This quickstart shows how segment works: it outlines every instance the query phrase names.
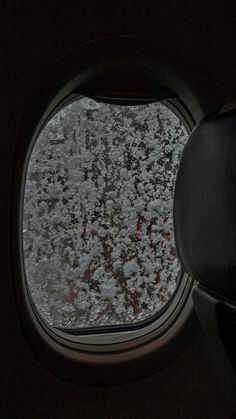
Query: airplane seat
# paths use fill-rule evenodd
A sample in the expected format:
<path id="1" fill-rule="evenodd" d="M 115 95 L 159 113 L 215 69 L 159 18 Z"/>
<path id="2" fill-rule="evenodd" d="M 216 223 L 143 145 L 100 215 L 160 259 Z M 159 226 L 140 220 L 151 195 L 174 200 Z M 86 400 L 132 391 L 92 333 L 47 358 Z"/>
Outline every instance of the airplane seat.
<path id="1" fill-rule="evenodd" d="M 222 361 L 223 358 L 230 367 L 236 368 L 236 305 L 236 161 L 236 109 L 223 113 L 218 111 L 203 119 L 196 127 L 190 136 L 183 153 L 176 182 L 174 201 L 174 223 L 177 252 L 185 270 L 197 283 L 192 292 L 194 305 L 202 326 L 213 344 L 215 356 Z"/>

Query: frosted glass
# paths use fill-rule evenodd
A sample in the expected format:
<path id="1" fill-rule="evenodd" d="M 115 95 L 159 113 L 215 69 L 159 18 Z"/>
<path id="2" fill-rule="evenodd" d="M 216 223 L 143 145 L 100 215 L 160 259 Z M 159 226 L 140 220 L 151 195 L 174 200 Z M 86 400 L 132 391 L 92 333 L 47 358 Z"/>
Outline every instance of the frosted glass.
<path id="1" fill-rule="evenodd" d="M 149 318 L 165 306 L 175 291 L 181 275 L 181 267 L 176 255 L 173 232 L 172 213 L 174 184 L 181 154 L 187 139 L 187 133 L 182 123 L 167 107 L 159 103 L 140 106 L 119 106 L 99 103 L 87 98 L 83 98 L 65 107 L 55 115 L 42 130 L 35 144 L 29 161 L 25 185 L 23 227 L 23 241 L 26 278 L 33 301 L 38 311 L 48 324 L 67 329 L 133 323 Z"/>

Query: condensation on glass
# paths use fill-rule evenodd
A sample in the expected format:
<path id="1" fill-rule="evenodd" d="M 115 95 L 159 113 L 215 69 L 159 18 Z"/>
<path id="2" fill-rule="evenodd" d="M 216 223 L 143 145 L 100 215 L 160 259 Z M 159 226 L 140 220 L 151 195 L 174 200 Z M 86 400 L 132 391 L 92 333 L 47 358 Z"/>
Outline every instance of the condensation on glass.
<path id="1" fill-rule="evenodd" d="M 44 127 L 36 141 L 28 163 L 24 194 L 23 235 L 24 263 L 27 283 L 33 302 L 43 319 L 51 326 L 69 329 L 135 323 L 146 319 L 158 313 L 169 301 L 175 291 L 181 276 L 181 267 L 176 255 L 173 232 L 172 213 L 174 184 L 181 154 L 187 139 L 187 132 L 183 125 L 171 110 L 159 103 L 137 106 L 121 106 L 99 103 L 87 98 L 81 98 L 61 109 Z"/>

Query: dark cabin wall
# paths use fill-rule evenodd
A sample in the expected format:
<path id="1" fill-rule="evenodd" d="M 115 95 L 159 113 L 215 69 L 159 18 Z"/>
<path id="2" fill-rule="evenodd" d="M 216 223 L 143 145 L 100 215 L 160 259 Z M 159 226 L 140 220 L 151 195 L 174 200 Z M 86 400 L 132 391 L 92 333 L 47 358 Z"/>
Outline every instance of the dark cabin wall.
<path id="1" fill-rule="evenodd" d="M 65 57 L 81 44 L 99 38 L 124 35 L 155 38 L 160 56 L 168 56 L 173 67 L 198 98 L 205 111 L 212 111 L 223 103 L 236 98 L 235 63 L 235 33 L 236 29 L 234 12 L 226 1 L 218 5 L 211 1 L 198 2 L 186 0 L 147 1 L 72 1 L 54 2 L 12 1 L 2 1 L 0 5 L 0 78 L 1 82 L 0 97 L 1 132 L 0 141 L 1 162 L 0 167 L 0 188 L 1 192 L 0 209 L 0 278 L 1 283 L 0 298 L 0 376 L 1 380 L 0 401 L 0 417 L 12 419 L 17 418 L 135 418 L 228 418 L 236 408 L 232 386 L 226 376 L 224 382 L 215 368 L 208 346 L 200 330 L 182 356 L 164 370 L 147 379 L 125 385 L 103 389 L 81 386 L 63 381 L 49 373 L 33 356 L 25 340 L 16 310 L 10 259 L 10 203 L 14 149 L 22 119 L 27 105 L 33 95 L 40 90 L 43 81 L 57 62 L 58 75 L 66 66 Z"/>

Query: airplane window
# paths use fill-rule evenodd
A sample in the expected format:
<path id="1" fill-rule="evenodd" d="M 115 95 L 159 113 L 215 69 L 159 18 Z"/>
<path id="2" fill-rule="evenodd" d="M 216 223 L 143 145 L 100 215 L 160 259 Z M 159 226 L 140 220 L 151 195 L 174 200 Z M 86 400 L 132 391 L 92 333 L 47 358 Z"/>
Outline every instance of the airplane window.
<path id="1" fill-rule="evenodd" d="M 24 261 L 27 284 L 34 306 L 47 324 L 56 328 L 79 329 L 118 325 L 134 325 L 161 313 L 170 302 L 181 281 L 182 271 L 176 255 L 173 232 L 172 213 L 174 184 L 182 151 L 188 136 L 185 126 L 169 108 L 161 103 L 156 103 L 134 106 L 113 105 L 99 102 L 85 97 L 79 98 L 58 111 L 44 126 L 33 147 L 28 163 L 24 193 L 23 232 Z"/>

